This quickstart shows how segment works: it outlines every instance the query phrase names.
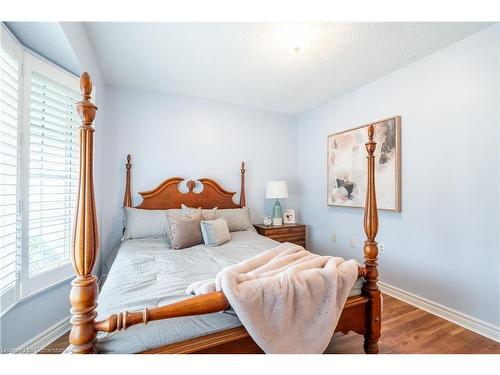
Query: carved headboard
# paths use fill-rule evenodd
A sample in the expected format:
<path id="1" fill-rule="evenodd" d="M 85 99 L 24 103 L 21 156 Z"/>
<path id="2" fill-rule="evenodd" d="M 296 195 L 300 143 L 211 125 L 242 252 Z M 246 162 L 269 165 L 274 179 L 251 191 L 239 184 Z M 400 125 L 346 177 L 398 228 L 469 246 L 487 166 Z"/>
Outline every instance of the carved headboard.
<path id="1" fill-rule="evenodd" d="M 186 180 L 181 177 L 173 177 L 165 180 L 157 187 L 152 190 L 138 193 L 142 196 L 143 200 L 136 208 L 147 209 L 170 209 L 181 208 L 181 204 L 191 207 L 200 207 L 207 209 L 217 207 L 221 209 L 232 208 L 240 208 L 246 206 L 245 189 L 245 163 L 241 161 L 240 176 L 240 199 L 239 204 L 234 203 L 233 197 L 236 193 L 225 189 L 215 180 L 208 178 L 201 178 L 197 180 L 202 184 L 202 191 L 196 191 L 196 181 L 192 180 Z M 132 207 L 131 180 L 131 156 L 128 154 L 126 168 L 126 182 L 124 200 L 124 207 Z M 184 180 L 187 192 L 180 191 L 181 184 Z"/>

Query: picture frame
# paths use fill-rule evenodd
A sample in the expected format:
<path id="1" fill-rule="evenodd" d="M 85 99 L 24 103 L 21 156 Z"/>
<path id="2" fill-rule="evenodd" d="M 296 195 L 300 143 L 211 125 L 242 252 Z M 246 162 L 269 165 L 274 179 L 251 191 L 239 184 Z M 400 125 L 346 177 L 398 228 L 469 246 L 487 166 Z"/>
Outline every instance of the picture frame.
<path id="1" fill-rule="evenodd" d="M 296 223 L 296 219 L 295 210 L 293 209 L 288 209 L 283 211 L 283 223 L 286 224 L 294 224 Z"/>
<path id="2" fill-rule="evenodd" d="M 337 133 L 332 134 L 327 137 L 327 205 L 332 206 L 363 208 L 366 197 L 366 183 L 367 169 L 365 144 L 367 140 L 367 126 L 374 125 L 374 140 L 377 144 L 375 155 L 375 171 L 378 209 L 383 210 L 401 212 L 401 116 L 394 116 Z"/>

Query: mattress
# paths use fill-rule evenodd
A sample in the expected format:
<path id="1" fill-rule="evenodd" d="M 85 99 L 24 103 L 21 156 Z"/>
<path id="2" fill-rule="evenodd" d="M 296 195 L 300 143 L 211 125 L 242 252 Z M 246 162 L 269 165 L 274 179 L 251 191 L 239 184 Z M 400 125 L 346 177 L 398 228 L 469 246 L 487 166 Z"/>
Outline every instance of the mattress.
<path id="1" fill-rule="evenodd" d="M 161 306 L 187 298 L 185 291 L 188 285 L 195 281 L 211 279 L 223 268 L 254 256 L 265 250 L 275 246 L 279 243 L 252 231 L 231 232 L 231 241 L 218 247 L 210 247 L 199 245 L 183 250 L 172 250 L 168 248 L 165 239 L 140 239 L 123 241 L 98 299 L 98 320 L 102 320 L 112 314 L 125 311 L 135 311 L 150 307 Z M 133 326 L 124 331 L 109 333 L 99 332 L 96 347 L 99 353 L 135 353 L 209 334 L 242 325 L 236 315 L 230 311 L 203 315 L 168 319 Z M 358 279 L 349 296 L 360 294 L 363 280 Z"/>

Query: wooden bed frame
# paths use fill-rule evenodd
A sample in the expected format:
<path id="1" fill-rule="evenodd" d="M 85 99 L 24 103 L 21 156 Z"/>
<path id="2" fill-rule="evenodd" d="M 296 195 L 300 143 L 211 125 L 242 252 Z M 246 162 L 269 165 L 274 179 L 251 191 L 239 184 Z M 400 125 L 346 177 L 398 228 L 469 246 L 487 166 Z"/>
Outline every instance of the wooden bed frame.
<path id="1" fill-rule="evenodd" d="M 71 352 L 80 354 L 93 353 L 97 332 L 112 332 L 152 321 L 176 317 L 198 315 L 226 311 L 230 305 L 222 291 L 188 298 L 175 303 L 157 307 L 147 308 L 142 311 L 113 314 L 101 321 L 96 321 L 96 313 L 98 291 L 97 278 L 92 273 L 98 250 L 98 235 L 95 208 L 93 173 L 93 123 L 97 108 L 90 100 L 92 85 L 89 74 L 85 72 L 81 76 L 82 101 L 75 104 L 82 121 L 80 132 L 80 170 L 79 189 L 72 255 L 72 262 L 77 275 L 73 282 L 70 296 L 72 329 L 69 338 Z M 364 219 L 364 228 L 367 238 L 364 245 L 364 267 L 359 268 L 359 276 L 365 278 L 361 295 L 348 298 L 335 331 L 345 333 L 353 331 L 364 336 L 364 351 L 370 354 L 378 354 L 378 341 L 380 337 L 381 317 L 381 297 L 377 283 L 378 277 L 377 264 L 378 248 L 375 239 L 378 227 L 374 172 L 375 168 L 374 153 L 377 144 L 373 141 L 373 125 L 368 127 L 368 141 L 366 145 L 368 165 L 367 190 Z M 169 178 L 153 190 L 140 193 L 143 199 L 138 208 L 147 209 L 159 209 L 180 208 L 181 202 L 191 207 L 214 208 L 239 208 L 245 206 L 245 164 L 241 163 L 241 187 L 239 205 L 233 202 L 234 193 L 226 190 L 214 180 L 205 178 L 199 180 L 205 188 L 200 192 L 195 191 L 196 181 L 190 180 L 186 183 L 188 193 L 179 192 L 179 185 L 184 179 L 179 177 Z M 143 353 L 263 353 L 242 326 L 149 350 Z M 131 180 L 131 158 L 128 154 L 126 168 L 126 185 L 123 206 L 132 207 Z"/>

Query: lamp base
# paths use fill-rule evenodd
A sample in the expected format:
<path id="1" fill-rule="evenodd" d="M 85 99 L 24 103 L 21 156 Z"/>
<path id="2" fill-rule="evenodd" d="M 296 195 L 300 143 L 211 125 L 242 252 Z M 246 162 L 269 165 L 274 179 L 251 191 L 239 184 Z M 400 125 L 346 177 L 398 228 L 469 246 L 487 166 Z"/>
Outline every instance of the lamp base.
<path id="1" fill-rule="evenodd" d="M 273 225 L 279 226 L 283 225 L 283 221 L 282 208 L 278 199 L 277 198 L 273 207 Z"/>

